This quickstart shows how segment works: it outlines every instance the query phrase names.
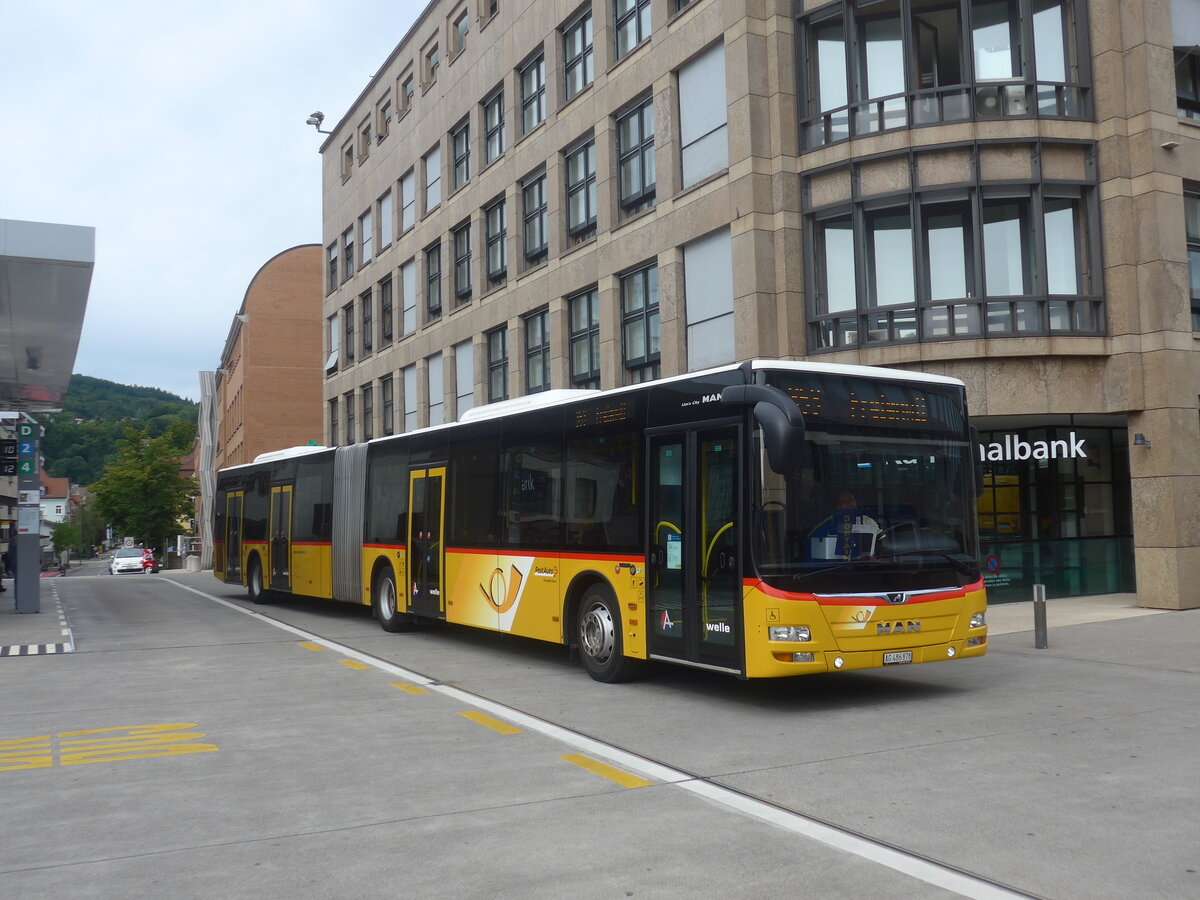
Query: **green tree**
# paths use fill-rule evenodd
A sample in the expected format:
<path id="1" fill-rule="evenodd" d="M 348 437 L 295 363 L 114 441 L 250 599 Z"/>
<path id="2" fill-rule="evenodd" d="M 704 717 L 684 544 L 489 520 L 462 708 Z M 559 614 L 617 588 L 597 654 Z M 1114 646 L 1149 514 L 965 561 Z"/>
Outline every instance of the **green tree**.
<path id="1" fill-rule="evenodd" d="M 191 514 L 193 497 L 197 490 L 195 480 L 180 475 L 179 462 L 183 450 L 174 444 L 171 434 L 151 438 L 147 428 L 138 430 L 128 429 L 119 444 L 116 459 L 107 466 L 102 477 L 91 487 L 98 506 L 113 526 L 115 536 L 133 536 L 150 546 L 158 546 L 164 538 L 184 530 L 179 521 Z"/>
<path id="2" fill-rule="evenodd" d="M 65 520 L 55 524 L 51 531 L 51 539 L 55 555 L 60 556 L 66 549 L 78 547 L 78 531 L 74 523 L 69 520 Z"/>

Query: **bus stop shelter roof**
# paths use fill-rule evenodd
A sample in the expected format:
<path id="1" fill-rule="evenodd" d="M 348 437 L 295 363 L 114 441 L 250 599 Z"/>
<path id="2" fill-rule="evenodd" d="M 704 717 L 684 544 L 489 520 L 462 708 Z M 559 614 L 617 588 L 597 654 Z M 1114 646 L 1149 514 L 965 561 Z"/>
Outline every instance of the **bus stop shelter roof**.
<path id="1" fill-rule="evenodd" d="M 0 409 L 35 411 L 59 408 L 68 389 L 79 342 L 95 260 L 95 229 L 91 227 L 0 219 Z"/>

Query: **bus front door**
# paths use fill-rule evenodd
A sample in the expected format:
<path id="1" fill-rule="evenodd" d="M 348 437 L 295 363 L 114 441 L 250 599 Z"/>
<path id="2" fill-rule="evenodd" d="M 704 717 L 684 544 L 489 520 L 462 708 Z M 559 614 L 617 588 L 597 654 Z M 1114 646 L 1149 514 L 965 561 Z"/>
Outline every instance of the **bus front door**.
<path id="1" fill-rule="evenodd" d="M 409 483 L 408 564 L 410 599 L 410 611 L 422 616 L 443 618 L 445 613 L 443 572 L 444 550 L 443 542 L 445 477 L 445 467 L 411 470 Z"/>
<path id="2" fill-rule="evenodd" d="M 242 564 L 241 541 L 244 491 L 228 493 L 226 500 L 226 531 L 225 537 L 226 556 L 225 579 L 226 583 L 242 584 Z"/>
<path id="3" fill-rule="evenodd" d="M 291 527 L 292 485 L 272 487 L 270 514 L 270 588 L 274 590 L 290 590 L 291 554 Z"/>
<path id="4" fill-rule="evenodd" d="M 650 613 L 650 655 L 741 672 L 741 602 L 738 531 L 738 430 L 732 426 L 654 435 L 649 442 L 649 512 L 647 593 Z"/>

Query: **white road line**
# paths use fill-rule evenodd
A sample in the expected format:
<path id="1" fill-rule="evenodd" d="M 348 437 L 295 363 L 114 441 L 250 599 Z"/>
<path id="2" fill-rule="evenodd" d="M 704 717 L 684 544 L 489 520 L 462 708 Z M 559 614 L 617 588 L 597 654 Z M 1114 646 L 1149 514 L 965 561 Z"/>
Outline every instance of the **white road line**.
<path id="1" fill-rule="evenodd" d="M 463 690 L 438 683 L 420 674 L 266 616 L 177 581 L 161 579 L 212 601 L 341 654 L 490 714 L 646 777 L 677 787 L 729 809 L 894 870 L 921 881 L 970 898 L 993 900 L 1028 896 L 958 870 L 886 845 L 807 816 L 752 797 L 599 741 Z"/>

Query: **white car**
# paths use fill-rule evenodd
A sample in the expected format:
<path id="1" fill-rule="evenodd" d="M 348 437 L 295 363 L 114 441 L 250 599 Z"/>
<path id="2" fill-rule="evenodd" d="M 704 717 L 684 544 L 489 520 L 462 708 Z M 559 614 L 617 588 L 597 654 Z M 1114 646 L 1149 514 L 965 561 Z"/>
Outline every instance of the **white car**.
<path id="1" fill-rule="evenodd" d="M 135 573 L 139 574 L 143 573 L 143 551 L 139 548 L 119 548 L 112 558 L 110 568 L 111 574 Z"/>

